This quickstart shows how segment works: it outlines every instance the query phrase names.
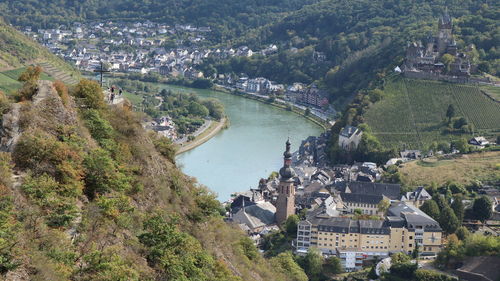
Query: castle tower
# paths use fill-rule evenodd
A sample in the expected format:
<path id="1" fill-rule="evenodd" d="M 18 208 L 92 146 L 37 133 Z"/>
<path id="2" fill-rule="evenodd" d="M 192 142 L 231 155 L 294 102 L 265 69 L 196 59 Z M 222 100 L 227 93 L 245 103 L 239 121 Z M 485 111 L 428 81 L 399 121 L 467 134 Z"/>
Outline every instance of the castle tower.
<path id="1" fill-rule="evenodd" d="M 452 20 L 446 8 L 444 15 L 440 17 L 439 21 L 438 22 L 438 28 L 437 47 L 439 54 L 439 55 L 443 55 L 447 50 L 448 45 L 452 42 L 453 39 L 452 34 Z"/>
<path id="2" fill-rule="evenodd" d="M 276 203 L 276 220 L 279 225 L 283 223 L 289 216 L 295 214 L 295 191 L 294 182 L 295 172 L 291 166 L 292 159 L 292 155 L 290 151 L 290 143 L 287 139 L 286 146 L 286 150 L 283 155 L 284 155 L 284 166 L 279 170 L 280 178 L 280 182 L 278 188 L 278 197 Z"/>

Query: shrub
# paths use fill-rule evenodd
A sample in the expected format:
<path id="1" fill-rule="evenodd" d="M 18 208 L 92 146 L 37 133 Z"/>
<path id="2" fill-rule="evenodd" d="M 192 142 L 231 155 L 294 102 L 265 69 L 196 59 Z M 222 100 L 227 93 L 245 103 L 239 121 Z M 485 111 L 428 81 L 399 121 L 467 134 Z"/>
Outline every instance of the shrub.
<path id="1" fill-rule="evenodd" d="M 18 78 L 18 81 L 23 82 L 36 82 L 40 77 L 42 73 L 43 69 L 39 66 L 29 66 L 23 73 L 22 72 Z"/>
<path id="2" fill-rule="evenodd" d="M 175 164 L 175 161 L 176 149 L 172 141 L 169 139 L 165 137 L 157 137 L 153 139 L 153 143 L 155 147 L 155 148 L 159 153 L 165 157 L 171 162 Z"/>
<path id="3" fill-rule="evenodd" d="M 82 115 L 86 126 L 89 130 L 92 137 L 102 146 L 106 143 L 106 141 L 112 138 L 114 130 L 109 121 L 101 117 L 101 115 L 99 111 L 95 109 L 88 109 L 82 111 Z"/>
<path id="4" fill-rule="evenodd" d="M 63 104 L 66 105 L 68 104 L 69 100 L 69 95 L 67 86 L 61 81 L 58 80 L 54 82 L 53 85 L 61 99 Z"/>
<path id="5" fill-rule="evenodd" d="M 99 109 L 104 108 L 105 104 L 104 100 L 104 96 L 101 88 L 97 82 L 85 79 L 82 79 L 77 85 L 73 95 L 77 98 L 81 99 L 83 105 L 89 108 L 94 109 Z"/>
<path id="6" fill-rule="evenodd" d="M 85 173 L 84 179 L 85 183 L 85 193 L 90 199 L 94 199 L 99 194 L 103 194 L 112 190 L 122 190 L 126 191 L 131 189 L 130 178 L 126 176 L 123 172 L 119 170 L 114 160 L 110 156 L 108 152 L 99 148 L 90 152 L 85 158 L 83 162 Z"/>

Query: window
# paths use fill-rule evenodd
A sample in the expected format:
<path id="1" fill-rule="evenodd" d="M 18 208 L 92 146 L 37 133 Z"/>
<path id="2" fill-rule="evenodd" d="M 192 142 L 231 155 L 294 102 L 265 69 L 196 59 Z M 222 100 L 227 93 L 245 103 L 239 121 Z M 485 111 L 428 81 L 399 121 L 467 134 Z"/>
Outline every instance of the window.
<path id="1" fill-rule="evenodd" d="M 338 246 L 338 242 L 336 242 L 335 245 Z"/>
<path id="2" fill-rule="evenodd" d="M 412 244 L 409 244 L 409 247 L 412 247 Z"/>
<path id="3" fill-rule="evenodd" d="M 409 236 L 410 241 L 412 238 L 413 240 L 413 236 Z"/>

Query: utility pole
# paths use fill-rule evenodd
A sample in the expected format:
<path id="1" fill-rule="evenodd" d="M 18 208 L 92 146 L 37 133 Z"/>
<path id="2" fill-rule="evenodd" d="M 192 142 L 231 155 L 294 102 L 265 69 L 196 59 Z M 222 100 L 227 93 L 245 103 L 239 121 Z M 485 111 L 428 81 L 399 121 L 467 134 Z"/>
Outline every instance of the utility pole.
<path id="1" fill-rule="evenodd" d="M 97 69 L 92 72 L 100 73 L 100 85 L 102 89 L 103 86 L 103 73 L 108 73 L 111 71 L 105 70 L 104 71 L 103 63 L 101 60 L 100 65 L 100 69 Z"/>

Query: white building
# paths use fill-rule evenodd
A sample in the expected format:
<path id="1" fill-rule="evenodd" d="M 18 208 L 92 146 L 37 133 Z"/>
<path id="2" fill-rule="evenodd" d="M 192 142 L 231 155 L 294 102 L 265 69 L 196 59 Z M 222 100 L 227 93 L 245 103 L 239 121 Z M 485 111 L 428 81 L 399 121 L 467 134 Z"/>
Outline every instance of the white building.
<path id="1" fill-rule="evenodd" d="M 345 126 L 341 131 L 339 135 L 339 146 L 344 150 L 351 151 L 356 149 L 361 139 L 363 132 L 357 128 L 352 126 Z"/>

